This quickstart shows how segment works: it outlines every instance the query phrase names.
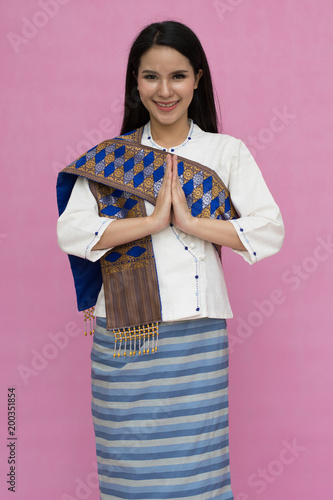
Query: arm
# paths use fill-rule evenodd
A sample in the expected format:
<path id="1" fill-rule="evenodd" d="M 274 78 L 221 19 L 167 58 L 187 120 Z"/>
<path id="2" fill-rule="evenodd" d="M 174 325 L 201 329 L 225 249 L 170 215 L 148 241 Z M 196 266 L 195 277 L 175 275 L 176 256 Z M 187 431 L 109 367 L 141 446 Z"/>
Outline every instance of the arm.
<path id="1" fill-rule="evenodd" d="M 98 250 L 110 248 L 119 245 L 138 239 L 151 234 L 155 234 L 169 225 L 171 218 L 171 188 L 172 166 L 171 157 L 169 154 L 167 157 L 166 169 L 164 179 L 156 200 L 156 203 L 153 215 L 139 218 L 120 219 L 115 221 L 107 227 L 99 241 L 93 248 L 93 250 Z"/>
<path id="2" fill-rule="evenodd" d="M 230 155 L 231 159 L 229 167 L 229 180 L 228 185 L 231 195 L 233 204 L 240 217 L 229 222 L 234 226 L 234 227 L 247 250 L 246 252 L 240 252 L 240 254 L 248 263 L 252 264 L 265 258 L 274 255 L 281 249 L 284 238 L 284 226 L 282 217 L 279 208 L 267 186 L 260 170 L 249 150 L 242 141 L 236 140 L 232 148 L 233 152 Z M 236 248 L 235 253 L 239 253 Z"/>
<path id="3" fill-rule="evenodd" d="M 241 241 L 233 225 L 226 221 L 198 218 L 193 217 L 188 210 L 184 192 L 179 182 L 177 170 L 177 156 L 167 155 L 167 162 L 165 175 L 163 183 L 156 200 L 156 205 L 153 214 L 147 217 L 117 220 L 106 229 L 98 243 L 93 248 L 93 250 L 100 250 L 123 244 L 140 238 L 150 234 L 154 234 L 165 228 L 171 222 L 171 203 L 172 205 L 172 221 L 177 227 L 187 233 L 214 243 L 240 250 L 246 250 Z"/>
<path id="4" fill-rule="evenodd" d="M 192 217 L 189 211 L 178 179 L 176 167 L 176 158 L 174 160 L 172 186 L 173 206 L 172 220 L 177 227 L 184 231 L 214 243 L 229 247 L 244 258 L 248 263 L 252 264 L 262 259 L 273 255 L 279 251 L 282 245 L 284 237 L 284 227 L 281 213 L 270 192 L 254 159 L 249 151 L 241 141 L 234 139 L 223 163 L 228 175 L 228 185 L 234 207 L 239 215 L 238 219 L 226 221 L 196 218 Z"/>
<path id="5" fill-rule="evenodd" d="M 57 226 L 57 233 L 58 243 L 60 247 L 65 253 L 79 257 L 94 262 L 101 258 L 106 251 L 92 251 L 92 247 L 94 246 L 108 226 L 115 222 L 111 219 L 99 216 L 97 203 L 90 189 L 88 180 L 78 176 L 74 185 L 72 192 L 65 209 L 58 219 Z"/>
<path id="6" fill-rule="evenodd" d="M 246 248 L 241 241 L 234 226 L 228 221 L 193 217 L 190 215 L 193 219 L 186 222 L 185 217 L 181 225 L 181 226 L 175 222 L 175 225 L 184 232 L 219 245 L 228 247 L 240 251 L 245 251 Z"/>

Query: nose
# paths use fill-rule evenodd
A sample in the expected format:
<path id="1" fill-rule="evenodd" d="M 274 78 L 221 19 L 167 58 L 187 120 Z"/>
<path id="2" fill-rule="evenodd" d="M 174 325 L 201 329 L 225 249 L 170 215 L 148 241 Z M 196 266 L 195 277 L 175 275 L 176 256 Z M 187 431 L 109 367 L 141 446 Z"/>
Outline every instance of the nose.
<path id="1" fill-rule="evenodd" d="M 171 96 L 173 92 L 171 86 L 170 82 L 167 80 L 162 80 L 162 78 L 159 82 L 158 91 L 158 95 L 161 97 L 166 98 Z"/>

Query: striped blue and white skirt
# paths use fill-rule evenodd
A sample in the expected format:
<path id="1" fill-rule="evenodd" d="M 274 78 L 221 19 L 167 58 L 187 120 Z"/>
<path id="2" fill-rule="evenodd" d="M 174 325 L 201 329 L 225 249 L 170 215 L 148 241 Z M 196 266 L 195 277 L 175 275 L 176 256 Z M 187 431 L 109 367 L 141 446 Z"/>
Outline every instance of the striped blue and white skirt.
<path id="1" fill-rule="evenodd" d="M 92 412 L 95 432 L 101 500 L 162 500 L 229 500 L 233 499 L 230 482 L 228 410 L 228 342 L 225 320 L 213 319 L 203 319 L 173 323 L 162 323 L 159 328 L 158 350 L 151 354 L 114 357 L 114 335 L 105 329 L 105 320 L 98 317 L 92 350 Z"/>

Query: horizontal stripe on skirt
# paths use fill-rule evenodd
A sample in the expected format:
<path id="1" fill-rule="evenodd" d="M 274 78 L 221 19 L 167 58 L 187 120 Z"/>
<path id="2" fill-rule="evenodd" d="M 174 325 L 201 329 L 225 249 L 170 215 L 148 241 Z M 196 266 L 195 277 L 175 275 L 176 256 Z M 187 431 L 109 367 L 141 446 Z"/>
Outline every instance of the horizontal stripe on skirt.
<path id="1" fill-rule="evenodd" d="M 127 345 L 127 357 L 123 356 L 123 345 L 120 357 L 114 357 L 114 335 L 106 329 L 105 319 L 97 318 L 91 357 L 92 363 L 92 410 L 95 433 L 101 500 L 187 500 L 232 500 L 229 463 L 228 390 L 228 342 L 225 320 L 204 318 L 199 320 L 160 324 L 158 350 L 154 353 L 131 356 Z"/>

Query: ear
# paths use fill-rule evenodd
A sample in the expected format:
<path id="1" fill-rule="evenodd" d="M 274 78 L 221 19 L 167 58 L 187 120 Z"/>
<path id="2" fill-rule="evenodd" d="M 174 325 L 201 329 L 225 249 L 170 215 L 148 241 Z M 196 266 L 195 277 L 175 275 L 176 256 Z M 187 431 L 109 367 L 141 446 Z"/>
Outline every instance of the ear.
<path id="1" fill-rule="evenodd" d="M 199 69 L 197 73 L 195 78 L 195 82 L 194 89 L 197 89 L 198 87 L 199 81 L 203 73 L 203 70 L 201 69 Z"/>

